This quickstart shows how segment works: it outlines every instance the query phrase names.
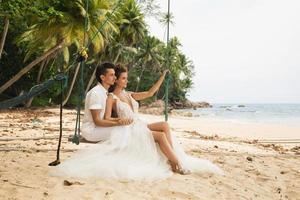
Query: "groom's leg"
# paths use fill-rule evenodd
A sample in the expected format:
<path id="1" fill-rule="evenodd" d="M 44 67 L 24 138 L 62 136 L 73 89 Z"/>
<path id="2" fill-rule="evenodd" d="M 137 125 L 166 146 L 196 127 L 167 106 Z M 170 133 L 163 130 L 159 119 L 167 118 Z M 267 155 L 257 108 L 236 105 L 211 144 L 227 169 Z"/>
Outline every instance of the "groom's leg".
<path id="1" fill-rule="evenodd" d="M 150 130 L 153 131 L 157 131 L 164 132 L 171 146 L 172 147 L 173 147 L 172 143 L 171 134 L 170 128 L 168 123 L 166 122 L 155 122 L 157 123 L 152 123 L 147 125 Z"/>
<path id="2" fill-rule="evenodd" d="M 113 128 L 114 127 L 95 127 L 92 131 L 86 132 L 85 131 L 82 135 L 87 141 L 96 142 L 108 140 L 110 138 L 111 132 Z"/>

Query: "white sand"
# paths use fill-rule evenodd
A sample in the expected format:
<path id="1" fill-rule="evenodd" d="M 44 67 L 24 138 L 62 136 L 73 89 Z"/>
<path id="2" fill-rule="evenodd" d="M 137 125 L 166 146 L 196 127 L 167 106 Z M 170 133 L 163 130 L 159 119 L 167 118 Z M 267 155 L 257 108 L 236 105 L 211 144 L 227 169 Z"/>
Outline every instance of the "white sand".
<path id="1" fill-rule="evenodd" d="M 232 137 L 237 137 L 245 139 L 296 139 L 294 138 L 300 139 L 300 126 L 291 126 L 280 124 L 273 124 L 271 123 L 267 124 L 236 121 L 231 121 L 212 119 L 203 118 L 197 117 L 188 117 L 172 116 L 169 118 L 169 122 L 174 130 L 187 130 L 191 131 L 194 130 L 200 133 L 211 135 L 212 134 L 217 134 L 221 136 Z M 164 120 L 164 116 L 141 115 L 143 119 L 150 122 L 151 121 Z"/>
<path id="2" fill-rule="evenodd" d="M 66 187 L 63 183 L 65 179 L 57 177 L 50 177 L 48 163 L 55 159 L 55 151 L 58 139 L 20 140 L 0 141 L 0 199 L 142 199 L 273 199 L 300 199 L 300 162 L 299 151 L 292 151 L 293 144 L 281 146 L 275 145 L 267 147 L 257 143 L 253 143 L 251 139 L 262 139 L 299 138 L 300 128 L 271 124 L 264 124 L 231 122 L 195 118 L 171 117 L 169 121 L 174 133 L 189 154 L 211 160 L 226 172 L 226 176 L 221 176 L 209 174 L 193 174 L 184 176 L 175 174 L 169 179 L 152 183 L 136 182 L 122 182 L 116 181 L 67 179 L 75 184 Z M 59 109 L 39 110 L 6 111 L 0 111 L 0 139 L 38 137 L 50 137 L 58 135 L 59 119 Z M 79 148 L 84 148 L 93 144 L 82 143 L 78 146 L 68 142 L 66 137 L 73 132 L 76 114 L 74 110 L 64 110 L 64 136 L 62 144 L 61 161 L 74 153 L 66 150 L 75 150 Z M 149 122 L 163 121 L 163 116 L 142 115 L 143 119 Z"/>

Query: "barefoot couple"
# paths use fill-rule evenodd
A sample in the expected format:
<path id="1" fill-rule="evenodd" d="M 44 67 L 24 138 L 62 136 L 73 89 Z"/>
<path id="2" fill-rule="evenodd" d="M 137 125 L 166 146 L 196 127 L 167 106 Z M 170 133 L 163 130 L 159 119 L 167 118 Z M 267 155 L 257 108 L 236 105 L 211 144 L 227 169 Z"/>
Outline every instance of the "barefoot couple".
<path id="1" fill-rule="evenodd" d="M 158 81 L 153 85 L 149 91 L 141 92 L 129 92 L 125 90 L 128 82 L 128 73 L 126 68 L 120 65 L 115 66 L 113 63 L 103 63 L 96 70 L 96 78 L 99 83 L 87 93 L 85 101 L 85 110 L 82 128 L 82 135 L 86 140 L 95 142 L 102 141 L 93 146 L 75 153 L 71 158 L 63 162 L 57 169 L 56 174 L 66 176 L 87 178 L 88 177 L 96 177 L 121 180 L 154 180 L 167 178 L 172 175 L 172 171 L 181 174 L 187 174 L 191 172 L 210 172 L 222 174 L 222 170 L 209 161 L 187 155 L 182 148 L 176 138 L 171 132 L 167 122 L 160 122 L 148 124 L 141 120 L 138 115 L 138 100 L 142 100 L 150 97 L 154 95 L 160 87 L 168 71 L 164 71 Z"/>

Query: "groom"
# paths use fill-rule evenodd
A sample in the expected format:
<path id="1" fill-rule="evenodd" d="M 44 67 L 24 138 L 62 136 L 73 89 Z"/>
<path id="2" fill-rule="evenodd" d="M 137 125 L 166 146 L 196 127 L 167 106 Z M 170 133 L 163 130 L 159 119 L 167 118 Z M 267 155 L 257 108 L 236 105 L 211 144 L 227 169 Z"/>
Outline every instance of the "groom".
<path id="1" fill-rule="evenodd" d="M 82 136 L 88 141 L 93 142 L 97 142 L 109 139 L 112 130 L 114 126 L 128 125 L 132 123 L 132 119 L 118 119 L 118 118 L 111 120 L 107 120 L 103 119 L 105 113 L 106 101 L 108 93 L 108 88 L 113 85 L 116 79 L 115 74 L 115 65 L 111 63 L 107 62 L 97 67 L 95 75 L 98 82 L 98 84 L 89 91 L 86 96 L 85 103 L 85 107 L 84 116 L 82 124 Z"/>

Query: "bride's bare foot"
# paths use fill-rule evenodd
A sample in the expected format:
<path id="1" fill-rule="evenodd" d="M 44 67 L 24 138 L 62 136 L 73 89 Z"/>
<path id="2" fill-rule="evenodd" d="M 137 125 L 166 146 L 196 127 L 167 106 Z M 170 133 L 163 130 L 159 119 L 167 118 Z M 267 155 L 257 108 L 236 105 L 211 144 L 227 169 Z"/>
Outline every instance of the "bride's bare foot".
<path id="1" fill-rule="evenodd" d="M 168 163 L 169 163 L 171 167 L 173 172 L 176 173 L 183 175 L 187 175 L 191 173 L 190 170 L 188 170 L 181 167 L 183 166 L 179 166 L 181 165 L 175 163 L 171 161 L 168 161 Z"/>
<path id="2" fill-rule="evenodd" d="M 168 161 L 168 164 L 170 164 L 171 168 L 174 173 L 176 173 L 176 168 L 177 164 L 173 163 L 175 162 Z"/>
<path id="3" fill-rule="evenodd" d="M 176 165 L 178 166 L 177 170 L 177 174 L 178 173 L 182 175 L 186 175 L 191 174 L 190 170 L 185 169 L 180 166 Z"/>

